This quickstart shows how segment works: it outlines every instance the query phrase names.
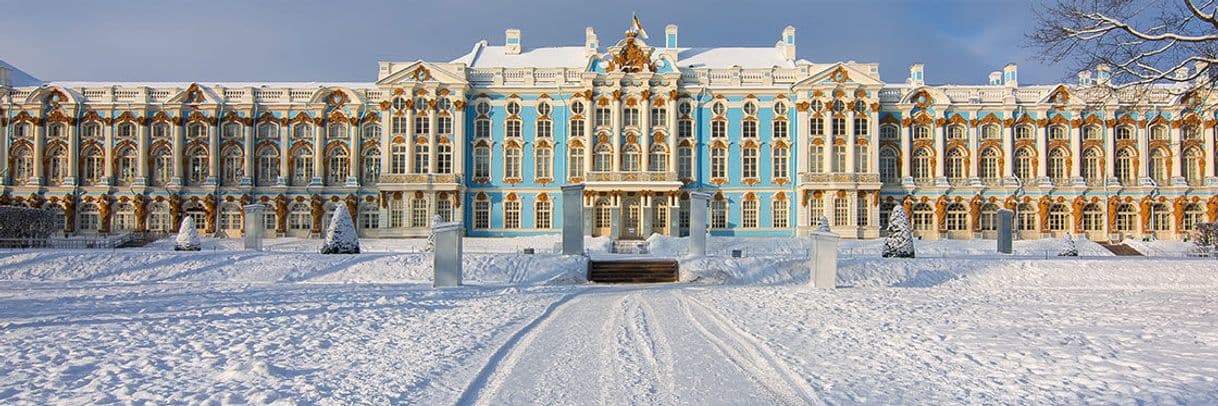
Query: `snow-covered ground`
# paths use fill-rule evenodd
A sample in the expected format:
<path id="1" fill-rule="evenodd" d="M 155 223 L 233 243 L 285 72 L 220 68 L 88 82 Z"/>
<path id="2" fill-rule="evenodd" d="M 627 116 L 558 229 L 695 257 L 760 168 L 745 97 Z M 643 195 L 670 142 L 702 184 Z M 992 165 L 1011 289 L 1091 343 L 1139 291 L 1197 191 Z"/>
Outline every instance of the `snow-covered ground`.
<path id="1" fill-rule="evenodd" d="M 101 403 L 105 402 L 204 403 L 618 404 L 997 403 L 1217 403 L 1218 394 L 1218 259 L 1113 257 L 1095 244 L 1079 242 L 1080 258 L 1058 258 L 1059 240 L 1018 241 L 1012 256 L 993 255 L 993 241 L 917 241 L 919 259 L 880 259 L 880 241 L 844 241 L 837 290 L 809 289 L 805 242 L 794 239 L 710 238 L 710 258 L 682 259 L 682 284 L 646 286 L 600 286 L 583 283 L 583 260 L 551 254 L 522 255 L 521 248 L 553 251 L 557 235 L 521 239 L 466 239 L 466 288 L 430 290 L 430 259 L 421 240 L 363 240 L 364 254 L 344 257 L 315 254 L 320 240 L 267 240 L 268 253 L 241 252 L 239 241 L 203 239 L 204 252 L 176 253 L 163 241 L 140 250 L 0 250 L 0 403 Z M 685 240 L 653 237 L 651 245 L 657 256 L 680 256 Z M 604 256 L 608 241 L 588 240 L 589 249 Z M 731 249 L 745 250 L 743 259 L 727 256 Z"/>

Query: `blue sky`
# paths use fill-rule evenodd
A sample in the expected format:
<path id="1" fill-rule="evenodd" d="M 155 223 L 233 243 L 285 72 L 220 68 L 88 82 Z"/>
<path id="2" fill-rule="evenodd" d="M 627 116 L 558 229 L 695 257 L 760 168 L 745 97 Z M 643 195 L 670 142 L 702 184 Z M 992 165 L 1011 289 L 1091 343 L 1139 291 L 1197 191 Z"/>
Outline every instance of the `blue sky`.
<path id="1" fill-rule="evenodd" d="M 1024 48 L 1024 35 L 1035 23 L 1032 0 L 922 1 L 726 1 L 672 2 L 621 0 L 587 2 L 575 0 L 511 1 L 356 1 L 218 0 L 32 1 L 0 0 L 0 58 L 44 80 L 188 81 L 373 81 L 378 60 L 450 60 L 468 52 L 474 42 L 484 38 L 493 44 L 502 44 L 504 28 L 521 28 L 525 46 L 582 45 L 584 26 L 594 26 L 604 46 L 617 42 L 635 11 L 658 45 L 665 24 L 679 24 L 681 46 L 769 46 L 778 40 L 783 26 L 796 26 L 798 57 L 816 62 L 855 61 L 880 63 L 884 81 L 903 82 L 911 63 L 925 63 L 927 83 L 984 84 L 989 73 L 1012 61 L 1020 65 L 1020 83 L 1051 83 L 1074 77 L 1062 67 L 1043 65 L 1034 59 L 1032 50 Z"/>

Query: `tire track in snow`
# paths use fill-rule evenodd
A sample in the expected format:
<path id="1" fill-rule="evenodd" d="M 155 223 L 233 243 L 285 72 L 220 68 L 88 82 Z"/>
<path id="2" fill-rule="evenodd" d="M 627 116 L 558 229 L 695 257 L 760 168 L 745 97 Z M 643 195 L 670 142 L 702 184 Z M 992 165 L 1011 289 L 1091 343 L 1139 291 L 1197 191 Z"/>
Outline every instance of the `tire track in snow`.
<path id="1" fill-rule="evenodd" d="M 674 296 L 685 315 L 694 327 L 730 362 L 748 374 L 754 382 L 770 391 L 785 403 L 792 404 L 805 404 L 822 403 L 813 388 L 786 364 L 755 338 L 728 322 L 716 311 L 680 292 L 673 291 Z"/>
<path id="2" fill-rule="evenodd" d="M 604 337 L 614 337 L 613 343 L 605 343 L 615 349 L 612 359 L 618 363 L 615 368 L 608 369 L 617 375 L 610 385 L 601 387 L 602 394 L 616 394 L 619 398 L 602 398 L 602 402 L 611 404 L 624 402 L 642 404 L 663 404 L 672 403 L 673 392 L 659 386 L 665 383 L 671 383 L 671 379 L 664 380 L 664 370 L 671 370 L 671 361 L 666 367 L 659 362 L 656 342 L 667 341 L 658 331 L 654 316 L 648 313 L 644 307 L 646 300 L 641 300 L 638 293 L 628 295 L 614 310 L 615 333 Z M 623 395 L 629 398 L 622 399 Z"/>
<path id="3" fill-rule="evenodd" d="M 499 389 L 506 377 L 515 367 L 524 351 L 536 338 L 538 332 L 544 330 L 546 325 L 554 318 L 554 314 L 561 311 L 564 306 L 572 301 L 582 299 L 579 295 L 587 290 L 582 289 L 567 294 L 547 307 L 545 311 L 511 336 L 504 344 L 500 346 L 470 383 L 466 387 L 456 404 L 460 405 L 481 404 L 488 404 Z"/>
<path id="4" fill-rule="evenodd" d="M 676 403 L 677 393 L 675 371 L 675 361 L 670 342 L 670 335 L 665 333 L 661 324 L 656 317 L 656 311 L 649 301 L 641 301 L 641 308 L 644 316 L 644 320 L 650 331 L 654 330 L 655 339 L 648 342 L 648 347 L 655 368 L 657 381 L 663 384 L 662 390 L 664 395 L 661 399 L 663 403 L 670 404 Z"/>

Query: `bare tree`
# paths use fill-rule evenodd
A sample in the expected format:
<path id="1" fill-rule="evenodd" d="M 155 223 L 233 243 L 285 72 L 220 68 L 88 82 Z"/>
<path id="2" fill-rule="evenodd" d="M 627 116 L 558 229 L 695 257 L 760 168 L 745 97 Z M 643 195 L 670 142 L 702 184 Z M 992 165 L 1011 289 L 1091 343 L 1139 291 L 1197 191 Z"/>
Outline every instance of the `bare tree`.
<path id="1" fill-rule="evenodd" d="M 1157 84 L 1176 84 L 1168 87 L 1173 93 L 1184 94 L 1200 89 L 1213 90 L 1212 72 L 1218 70 L 1218 19 L 1215 14 L 1218 0 L 1050 0 L 1036 11 L 1040 25 L 1027 36 L 1031 47 L 1038 50 L 1041 59 L 1055 63 L 1073 63 L 1080 71 L 1086 69 L 1111 70 L 1110 78 L 1099 77 L 1096 84 L 1107 85 L 1114 89 L 1145 88 Z"/>

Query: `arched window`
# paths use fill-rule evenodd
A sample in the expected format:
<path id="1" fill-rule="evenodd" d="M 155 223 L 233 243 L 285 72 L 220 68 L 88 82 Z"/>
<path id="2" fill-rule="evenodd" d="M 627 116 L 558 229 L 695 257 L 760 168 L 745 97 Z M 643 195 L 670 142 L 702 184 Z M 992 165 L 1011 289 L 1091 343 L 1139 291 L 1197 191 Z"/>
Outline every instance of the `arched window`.
<path id="1" fill-rule="evenodd" d="M 171 222 L 171 213 L 167 203 L 151 203 L 148 210 L 147 224 L 149 231 L 158 232 L 167 232 L 174 228 Z"/>
<path id="2" fill-rule="evenodd" d="M 742 215 L 741 220 L 741 228 L 757 228 L 759 223 L 758 202 L 754 197 L 750 199 L 745 199 L 741 204 Z"/>
<path id="3" fill-rule="evenodd" d="M 1165 126 L 1155 126 L 1150 128 L 1150 140 L 1162 140 L 1164 141 L 1169 140 L 1168 132 Z"/>
<path id="4" fill-rule="evenodd" d="M 343 185 L 349 174 L 350 157 L 345 146 L 338 146 L 329 148 L 326 159 L 326 185 Z"/>
<path id="5" fill-rule="evenodd" d="M 932 154 L 928 148 L 921 148 L 916 151 L 913 156 L 911 171 L 911 175 L 916 181 L 923 182 L 931 180 L 933 176 L 931 166 Z"/>
<path id="6" fill-rule="evenodd" d="M 187 149 L 187 180 L 189 185 L 201 185 L 205 183 L 209 175 L 209 158 L 207 148 L 200 146 L 194 146 Z"/>
<path id="7" fill-rule="evenodd" d="M 679 146 L 677 150 L 677 156 L 678 160 L 677 165 L 678 179 L 693 179 L 693 149 L 687 146 Z"/>
<path id="8" fill-rule="evenodd" d="M 727 214 L 728 207 L 726 199 L 716 199 L 711 202 L 711 211 L 710 228 L 715 229 L 725 229 L 728 227 Z"/>
<path id="9" fill-rule="evenodd" d="M 1131 186 L 1136 185 L 1136 178 L 1134 165 L 1135 153 L 1129 148 L 1123 148 L 1117 152 L 1115 162 L 1114 174 L 1123 186 Z"/>
<path id="10" fill-rule="evenodd" d="M 1188 185 L 1196 186 L 1201 185 L 1203 181 L 1202 171 L 1203 163 L 1203 156 L 1201 150 L 1194 147 L 1185 150 L 1182 157 L 1182 173 Z"/>
<path id="11" fill-rule="evenodd" d="M 880 140 L 898 140 L 897 128 L 891 125 L 883 125 L 880 129 Z"/>
<path id="12" fill-rule="evenodd" d="M 168 147 L 163 145 L 153 148 L 149 158 L 151 162 L 149 163 L 152 170 L 151 177 L 151 183 L 155 186 L 163 186 L 168 184 L 174 175 L 174 166 L 173 157 Z"/>
<path id="13" fill-rule="evenodd" d="M 958 203 L 952 203 L 946 208 L 945 219 L 945 224 L 947 231 L 967 231 L 968 229 L 967 210 L 964 204 Z"/>
<path id="14" fill-rule="evenodd" d="M 535 218 L 534 221 L 534 228 L 541 229 L 548 229 L 552 228 L 552 203 L 548 200 L 540 200 L 536 201 L 534 211 Z"/>
<path id="15" fill-rule="evenodd" d="M 1067 170 L 1067 162 L 1069 158 L 1068 154 L 1064 148 L 1056 148 L 1051 150 L 1047 158 L 1047 176 L 1055 183 L 1060 184 L 1069 180 L 1069 174 Z"/>
<path id="16" fill-rule="evenodd" d="M 80 171 L 81 183 L 84 185 L 95 185 L 100 183 L 104 174 L 104 158 L 102 154 L 101 149 L 96 146 L 91 145 L 84 148 L 80 153 L 81 164 L 80 165 Z"/>
<path id="17" fill-rule="evenodd" d="M 423 197 L 412 198 L 410 202 L 411 208 L 411 213 L 409 227 L 414 228 L 424 228 L 429 226 L 430 217 L 429 214 L 429 202 L 424 195 Z"/>
<path id="18" fill-rule="evenodd" d="M 927 140 L 931 138 L 931 133 L 929 127 L 920 125 L 913 126 L 913 139 L 918 140 Z"/>
<path id="19" fill-rule="evenodd" d="M 1083 152 L 1080 170 L 1080 174 L 1089 185 L 1094 185 L 1103 180 L 1102 153 L 1096 148 L 1088 148 Z"/>
<path id="20" fill-rule="evenodd" d="M 1133 132 L 1131 127 L 1125 126 L 1121 126 L 1116 128 L 1115 133 L 1115 140 L 1133 140 Z"/>
<path id="21" fill-rule="evenodd" d="M 96 232 L 99 227 L 99 209 L 97 205 L 92 203 L 85 203 L 79 206 L 77 216 L 77 230 L 84 232 Z"/>
<path id="22" fill-rule="evenodd" d="M 129 185 L 133 183 L 136 176 L 137 169 L 137 154 L 134 148 L 127 146 L 121 146 L 115 153 L 115 167 L 116 181 L 118 185 Z"/>
<path id="23" fill-rule="evenodd" d="M 513 179 L 517 180 L 522 179 L 522 148 L 514 144 L 508 144 L 504 149 L 504 179 Z"/>
<path id="24" fill-rule="evenodd" d="M 1182 231 L 1195 231 L 1197 224 L 1204 222 L 1204 210 L 1200 204 L 1189 204 L 1185 206 L 1183 213 L 1183 217 L 1181 220 L 1181 225 Z"/>
<path id="25" fill-rule="evenodd" d="M 309 184 L 314 175 L 313 161 L 314 161 L 312 146 L 300 146 L 293 149 L 291 153 L 291 177 L 293 186 L 304 186 Z"/>
<path id="26" fill-rule="evenodd" d="M 1000 153 L 997 148 L 991 147 L 982 150 L 980 155 L 979 168 L 979 176 L 986 184 L 993 184 L 1001 181 L 1000 160 L 1001 162 Z"/>
<path id="27" fill-rule="evenodd" d="M 1067 231 L 1069 222 L 1069 212 L 1067 206 L 1064 204 L 1052 204 L 1049 209 L 1047 222 L 1049 230 L 1057 232 Z"/>
<path id="28" fill-rule="evenodd" d="M 219 228 L 222 230 L 226 230 L 232 232 L 240 233 L 243 227 L 242 216 L 242 210 L 240 206 L 233 204 L 223 204 L 220 209 Z"/>
<path id="29" fill-rule="evenodd" d="M 61 185 L 67 175 L 67 157 L 66 150 L 60 145 L 54 145 L 47 148 L 45 156 L 44 171 L 46 172 L 44 176 L 46 180 L 47 185 Z"/>
<path id="30" fill-rule="evenodd" d="M 1129 232 L 1134 231 L 1134 227 L 1136 223 L 1136 210 L 1133 204 L 1120 204 L 1117 208 L 1115 223 L 1115 231 L 1120 232 Z"/>
<path id="31" fill-rule="evenodd" d="M 1150 212 L 1145 214 L 1149 215 L 1150 223 L 1150 229 L 1153 231 L 1166 231 L 1170 230 L 1170 219 L 1171 211 L 1166 204 L 1157 203 L 1150 206 Z"/>
<path id="32" fill-rule="evenodd" d="M 257 186 L 270 186 L 275 184 L 279 175 L 279 166 L 280 166 L 278 149 L 270 144 L 257 149 L 258 159 L 256 182 Z"/>
<path id="33" fill-rule="evenodd" d="M 638 172 L 640 169 L 640 165 L 641 153 L 638 144 L 627 144 L 622 151 L 622 155 L 621 170 L 625 172 Z"/>
<path id="34" fill-rule="evenodd" d="M 1033 139 L 1034 132 L 1032 127 L 1028 125 L 1022 125 L 1015 127 L 1015 140 L 1029 140 Z"/>
<path id="35" fill-rule="evenodd" d="M 987 124 L 982 127 L 981 136 L 982 139 L 991 140 L 996 140 L 1001 138 L 1001 131 L 999 126 L 995 124 Z"/>
<path id="36" fill-rule="evenodd" d="M 789 226 L 789 202 L 784 198 L 771 200 L 772 217 L 771 215 L 772 223 L 772 227 L 777 228 L 785 228 Z"/>
<path id="37" fill-rule="evenodd" d="M 897 153 L 895 149 L 891 148 L 882 148 L 880 152 L 879 163 L 879 172 L 882 182 L 887 183 L 896 183 L 900 181 L 900 176 Z"/>
<path id="38" fill-rule="evenodd" d="M 1101 207 L 1096 204 L 1088 204 L 1083 207 L 1082 216 L 1082 220 L 1083 230 L 1090 232 L 1102 231 L 1104 226 L 1104 213 Z"/>
<path id="39" fill-rule="evenodd" d="M 979 216 L 979 227 L 981 231 L 996 231 L 998 228 L 998 220 L 997 218 L 998 206 L 994 204 L 990 203 L 981 206 Z"/>
<path id="40" fill-rule="evenodd" d="M 651 146 L 651 148 L 648 165 L 649 165 L 648 171 L 653 172 L 666 172 L 668 169 L 668 157 L 667 148 L 662 144 L 658 143 Z"/>
<path id="41" fill-rule="evenodd" d="M 870 163 L 869 158 L 869 150 L 867 144 L 856 144 L 854 147 L 854 173 L 866 173 L 871 172 L 869 166 Z"/>
<path id="42" fill-rule="evenodd" d="M 358 209 L 358 222 L 357 226 L 361 229 L 375 229 L 379 228 L 379 208 L 371 204 L 361 204 Z"/>
<path id="43" fill-rule="evenodd" d="M 436 173 L 441 174 L 453 174 L 453 148 L 451 143 L 439 143 L 437 146 L 437 168 Z"/>
<path id="44" fill-rule="evenodd" d="M 131 231 L 135 229 L 135 207 L 130 203 L 124 202 L 120 202 L 115 204 L 112 217 L 111 226 L 111 231 L 117 233 Z"/>
<path id="45" fill-rule="evenodd" d="M 1016 219 L 1017 223 L 1016 228 L 1021 231 L 1033 231 L 1037 229 L 1037 224 L 1036 209 L 1034 205 L 1027 203 L 1017 205 L 1017 214 Z"/>
<path id="46" fill-rule="evenodd" d="M 521 228 L 521 203 L 519 199 L 506 199 L 503 204 L 504 208 L 504 229 L 517 229 Z"/>
<path id="47" fill-rule="evenodd" d="M 811 144 L 809 148 L 809 173 L 824 173 L 824 149 L 822 145 L 818 144 Z"/>
<path id="48" fill-rule="evenodd" d="M 475 199 L 473 206 L 473 228 L 485 230 L 490 228 L 490 216 L 491 206 L 490 202 L 485 195 L 479 194 Z"/>
<path id="49" fill-rule="evenodd" d="M 710 164 L 711 164 L 710 173 L 711 178 L 716 179 L 726 179 L 728 175 L 727 172 L 728 167 L 727 160 L 728 150 L 724 147 L 712 147 Z"/>
<path id="50" fill-rule="evenodd" d="M 291 205 L 288 215 L 288 229 L 296 231 L 307 231 L 312 229 L 312 217 L 311 210 L 308 204 L 302 202 L 298 202 Z"/>
<path id="51" fill-rule="evenodd" d="M 966 138 L 965 133 L 965 128 L 960 125 L 952 125 L 947 127 L 947 139 L 952 140 L 962 140 Z"/>
<path id="52" fill-rule="evenodd" d="M 946 156 L 944 172 L 949 181 L 956 182 L 962 181 L 966 177 L 965 152 L 962 148 L 954 148 L 949 150 Z"/>
<path id="53" fill-rule="evenodd" d="M 474 147 L 473 164 L 473 177 L 476 179 L 489 179 L 491 175 L 490 166 L 491 156 L 489 147 L 479 145 L 481 146 Z"/>
<path id="54" fill-rule="evenodd" d="M 362 168 L 362 183 L 366 185 L 373 185 L 378 183 L 381 170 L 381 154 L 379 148 L 372 147 L 362 151 L 363 155 L 361 164 Z"/>
<path id="55" fill-rule="evenodd" d="M 742 178 L 747 179 L 756 179 L 759 175 L 759 164 L 758 159 L 759 151 L 757 147 L 753 146 L 747 146 L 741 149 L 742 155 L 741 169 L 742 171 Z"/>
<path id="56" fill-rule="evenodd" d="M 923 231 L 929 231 L 933 229 L 933 210 L 929 204 L 923 203 L 917 203 L 912 208 L 912 226 L 914 230 Z"/>
<path id="57" fill-rule="evenodd" d="M 413 173 L 418 174 L 425 174 L 430 173 L 430 145 L 426 142 L 417 142 L 414 147 Z"/>
<path id="58" fill-rule="evenodd" d="M 785 179 L 789 177 L 789 150 L 785 147 L 774 147 L 772 150 L 772 177 L 775 179 Z"/>
<path id="59" fill-rule="evenodd" d="M 14 185 L 23 185 L 33 178 L 33 154 L 29 147 L 21 145 L 16 147 L 12 151 L 10 161 L 10 171 Z"/>
<path id="60" fill-rule="evenodd" d="M 1155 182 L 1162 186 L 1167 186 L 1170 181 L 1168 167 L 1170 158 L 1170 154 L 1163 148 L 1155 148 L 1150 151 L 1150 176 Z"/>
<path id="61" fill-rule="evenodd" d="M 312 124 L 304 123 L 298 123 L 293 128 L 293 138 L 311 138 L 313 133 Z"/>
<path id="62" fill-rule="evenodd" d="M 831 165 L 832 172 L 837 173 L 846 172 L 847 148 L 844 143 L 838 144 L 836 142 L 832 149 L 833 153 L 833 159 Z"/>
<path id="63" fill-rule="evenodd" d="M 241 179 L 244 175 L 244 153 L 241 147 L 234 145 L 226 146 L 222 151 L 222 174 L 221 181 L 223 186 L 235 186 L 239 184 Z"/>
<path id="64" fill-rule="evenodd" d="M 1014 154 L 1013 171 L 1015 176 L 1024 184 L 1029 184 L 1033 182 L 1035 178 L 1033 169 L 1034 153 L 1028 148 L 1018 148 Z"/>
<path id="65" fill-rule="evenodd" d="M 606 143 L 601 143 L 596 146 L 593 161 L 593 167 L 594 171 L 603 173 L 612 171 L 612 158 L 613 152 L 611 147 Z"/>
<path id="66" fill-rule="evenodd" d="M 267 140 L 274 139 L 278 138 L 278 129 L 277 125 L 267 122 L 265 122 L 258 125 L 257 128 L 256 135 L 259 140 Z"/>
<path id="67" fill-rule="evenodd" d="M 583 178 L 585 175 L 584 171 L 585 159 L 584 155 L 585 151 L 584 147 L 580 146 L 573 146 L 569 148 L 569 154 L 567 162 L 568 170 L 568 178 Z"/>
<path id="68" fill-rule="evenodd" d="M 534 169 L 534 179 L 541 179 L 552 180 L 554 175 L 553 172 L 553 149 L 547 146 L 545 147 L 540 147 L 535 150 Z"/>
<path id="69" fill-rule="evenodd" d="M 1067 140 L 1068 138 L 1066 128 L 1062 126 L 1055 125 L 1048 128 L 1048 138 L 1051 140 Z"/>

